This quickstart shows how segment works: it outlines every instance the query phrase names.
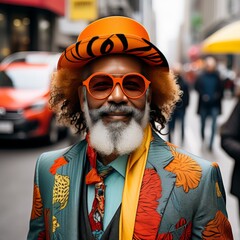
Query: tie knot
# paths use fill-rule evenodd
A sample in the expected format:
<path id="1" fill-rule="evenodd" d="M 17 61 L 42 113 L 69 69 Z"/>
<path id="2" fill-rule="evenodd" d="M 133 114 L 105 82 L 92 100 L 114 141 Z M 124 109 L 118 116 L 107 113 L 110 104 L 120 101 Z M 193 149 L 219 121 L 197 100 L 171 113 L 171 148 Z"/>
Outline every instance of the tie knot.
<path id="1" fill-rule="evenodd" d="M 103 165 L 98 168 L 98 173 L 100 177 L 105 178 L 112 173 L 113 169 L 114 171 L 113 167 L 109 166 L 105 166 Z"/>

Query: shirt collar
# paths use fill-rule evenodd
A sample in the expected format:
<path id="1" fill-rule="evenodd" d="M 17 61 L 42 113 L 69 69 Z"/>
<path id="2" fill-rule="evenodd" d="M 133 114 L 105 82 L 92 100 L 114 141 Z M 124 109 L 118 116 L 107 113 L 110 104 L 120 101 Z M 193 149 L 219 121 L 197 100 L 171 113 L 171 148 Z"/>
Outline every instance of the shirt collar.
<path id="1" fill-rule="evenodd" d="M 128 158 L 128 155 L 123 155 L 116 158 L 116 159 L 107 165 L 108 166 L 109 166 L 113 167 L 115 171 L 116 171 L 120 174 L 125 178 L 126 171 L 126 167 Z M 98 168 L 103 165 L 100 161 L 97 160 L 97 168 Z"/>

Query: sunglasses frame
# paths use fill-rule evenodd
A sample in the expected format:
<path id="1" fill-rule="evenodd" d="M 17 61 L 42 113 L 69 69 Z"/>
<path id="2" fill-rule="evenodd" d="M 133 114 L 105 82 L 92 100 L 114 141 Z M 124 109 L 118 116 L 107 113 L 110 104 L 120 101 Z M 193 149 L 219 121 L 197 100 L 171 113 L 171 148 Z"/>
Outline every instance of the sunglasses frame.
<path id="1" fill-rule="evenodd" d="M 151 82 L 144 76 L 142 74 L 133 72 L 134 73 L 130 73 L 124 74 L 125 75 L 119 74 L 111 74 L 103 72 L 98 72 L 91 74 L 87 79 L 82 82 L 82 85 L 86 87 L 88 92 L 94 99 L 101 100 L 108 98 L 111 95 L 115 88 L 117 84 L 119 84 L 124 95 L 131 99 L 137 99 L 143 96 L 146 92 Z M 89 88 L 89 84 L 92 78 L 98 75 L 104 75 L 110 77 L 110 80 L 111 78 L 113 82 L 113 86 L 109 94 L 105 97 L 103 97 L 99 98 L 94 96 L 91 92 Z M 130 76 L 132 75 L 136 75 L 140 77 L 144 80 L 145 89 L 143 93 L 140 95 L 136 97 L 132 97 L 127 94 L 125 92 L 122 84 L 125 77 Z M 113 75 L 121 75 L 123 76 L 119 77 L 116 77 Z"/>

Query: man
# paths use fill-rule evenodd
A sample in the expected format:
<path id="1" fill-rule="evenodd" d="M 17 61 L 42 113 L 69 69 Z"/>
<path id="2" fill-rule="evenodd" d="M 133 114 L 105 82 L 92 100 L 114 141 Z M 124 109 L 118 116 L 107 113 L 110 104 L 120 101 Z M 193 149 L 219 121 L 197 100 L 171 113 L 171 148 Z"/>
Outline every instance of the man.
<path id="1" fill-rule="evenodd" d="M 217 64 L 216 60 L 212 57 L 207 57 L 204 62 L 204 69 L 202 73 L 198 76 L 195 84 L 195 88 L 199 96 L 198 107 L 197 112 L 200 116 L 201 124 L 201 136 L 203 143 L 205 140 L 205 130 L 206 122 L 207 118 L 210 118 L 212 123 L 211 126 L 211 133 L 209 142 L 208 147 L 209 151 L 213 151 L 213 146 L 216 129 L 216 124 L 217 118 L 221 113 L 221 103 L 223 96 L 223 85 L 220 78 L 219 74 L 217 70 Z"/>
<path id="2" fill-rule="evenodd" d="M 50 105 L 59 115 L 61 121 L 75 126 L 81 134 L 86 131 L 86 139 L 66 149 L 41 154 L 36 166 L 33 204 L 28 239 L 64 239 L 68 240 L 83 239 L 119 239 L 123 240 L 134 239 L 211 239 L 215 237 L 219 239 L 232 239 L 231 227 L 228 221 L 225 205 L 225 194 L 219 169 L 216 163 L 211 163 L 186 153 L 169 143 L 164 142 L 158 134 L 165 125 L 176 102 L 179 98 L 179 88 L 170 72 L 165 57 L 149 40 L 148 34 L 142 25 L 130 18 L 115 16 L 97 20 L 85 28 L 79 36 L 77 42 L 66 49 L 59 59 L 57 73 L 53 76 Z"/>

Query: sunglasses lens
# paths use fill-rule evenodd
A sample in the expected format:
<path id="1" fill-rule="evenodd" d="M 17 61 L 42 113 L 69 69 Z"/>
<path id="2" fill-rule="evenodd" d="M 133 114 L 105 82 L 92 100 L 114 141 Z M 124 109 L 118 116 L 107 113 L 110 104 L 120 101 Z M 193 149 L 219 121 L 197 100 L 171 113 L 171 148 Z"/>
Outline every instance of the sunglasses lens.
<path id="1" fill-rule="evenodd" d="M 123 77 L 121 83 L 121 80 L 116 80 L 109 75 L 107 74 L 98 73 L 100 74 L 93 75 L 90 79 L 88 83 L 88 89 L 90 93 L 94 98 L 99 99 L 103 99 L 108 97 L 111 93 L 116 83 L 120 84 L 125 95 L 130 98 L 137 98 L 142 96 L 145 92 L 148 85 L 145 82 L 145 80 L 143 76 L 136 74 L 128 74 Z M 115 78 L 118 79 L 120 78 Z"/>
<path id="2" fill-rule="evenodd" d="M 124 91 L 129 97 L 136 98 L 140 96 L 144 93 L 146 89 L 145 85 L 145 81 L 144 81 L 143 77 L 140 76 L 135 74 L 129 74 L 131 75 L 127 75 L 123 80 L 123 83 L 122 83 Z"/>
<path id="3" fill-rule="evenodd" d="M 92 77 L 89 83 L 89 90 L 91 94 L 95 97 L 99 99 L 103 99 L 107 97 L 110 93 L 113 87 L 113 83 L 112 79 L 108 76 L 103 74 L 99 74 Z"/>

